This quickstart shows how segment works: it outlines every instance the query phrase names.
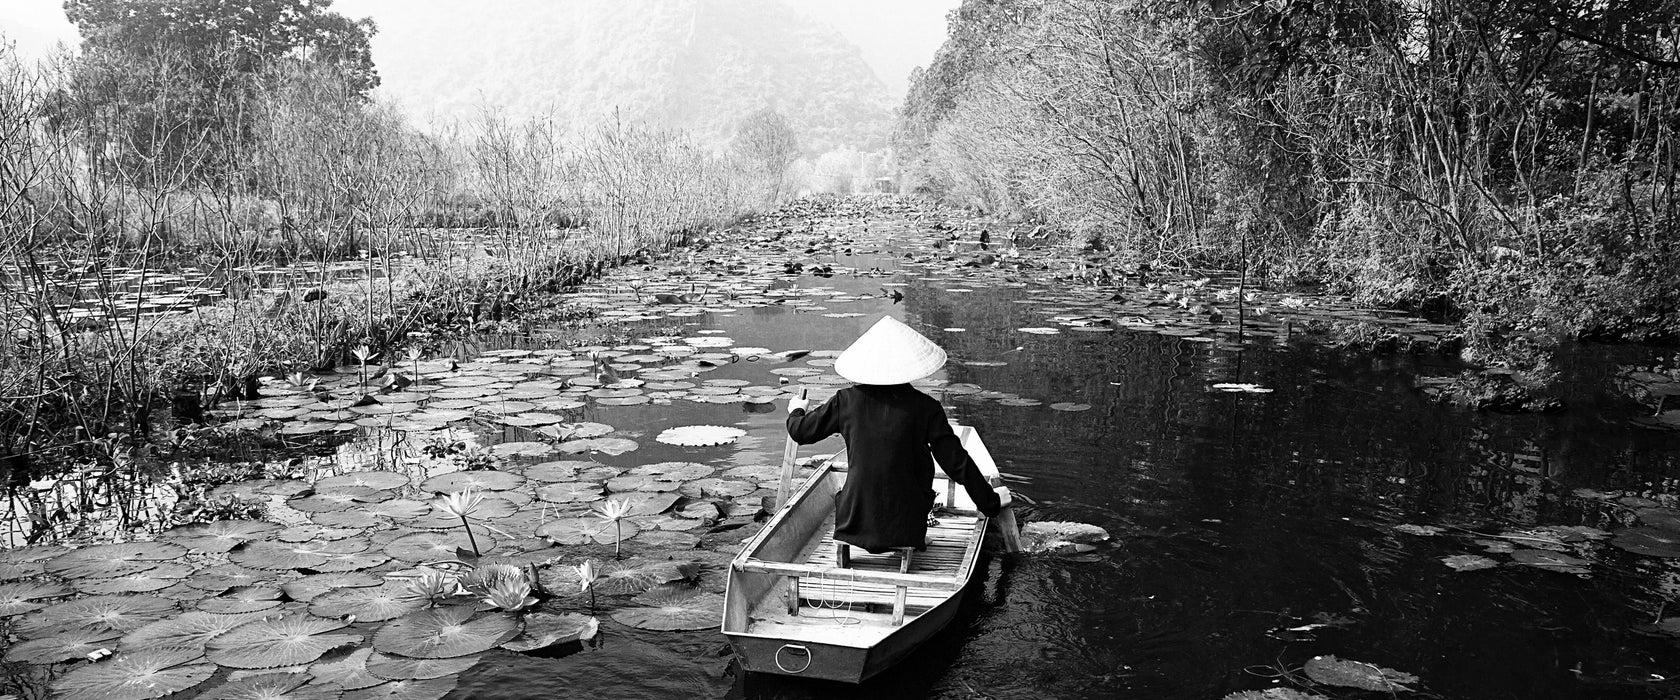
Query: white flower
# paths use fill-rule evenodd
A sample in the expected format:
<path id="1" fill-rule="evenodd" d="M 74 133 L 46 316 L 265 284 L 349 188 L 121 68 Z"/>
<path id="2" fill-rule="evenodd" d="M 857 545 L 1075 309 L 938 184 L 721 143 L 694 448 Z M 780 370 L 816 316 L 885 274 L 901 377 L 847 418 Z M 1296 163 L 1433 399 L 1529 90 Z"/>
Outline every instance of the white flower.
<path id="1" fill-rule="evenodd" d="M 461 491 L 443 495 L 438 498 L 437 505 L 442 509 L 458 517 L 466 518 L 476 512 L 483 502 L 483 495 L 471 486 Z"/>
<path id="2" fill-rule="evenodd" d="M 582 563 L 575 566 L 580 579 L 580 592 L 587 591 L 598 578 L 598 573 L 595 567 L 593 560 L 586 560 Z"/>
<path id="3" fill-rule="evenodd" d="M 610 499 L 602 504 L 600 511 L 597 515 L 611 521 L 615 521 L 619 520 L 627 515 L 631 507 L 629 501 L 621 499 Z"/>

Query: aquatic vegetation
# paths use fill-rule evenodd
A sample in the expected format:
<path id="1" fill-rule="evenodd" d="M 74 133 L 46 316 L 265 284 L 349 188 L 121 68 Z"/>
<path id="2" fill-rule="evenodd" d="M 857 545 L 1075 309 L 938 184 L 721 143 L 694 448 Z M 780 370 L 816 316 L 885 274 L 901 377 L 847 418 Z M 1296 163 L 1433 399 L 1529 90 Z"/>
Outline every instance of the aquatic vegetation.
<path id="1" fill-rule="evenodd" d="M 659 442 L 684 446 L 707 446 L 727 444 L 746 434 L 745 430 L 722 426 L 701 425 L 697 426 L 685 426 L 667 429 L 661 432 L 656 438 Z"/>
<path id="2" fill-rule="evenodd" d="M 214 663 L 196 663 L 204 658 L 197 650 L 159 648 L 120 654 L 109 659 L 79 667 L 52 683 L 53 691 L 66 700 L 148 700 L 193 687 L 207 680 L 218 669 Z"/>
<path id="3" fill-rule="evenodd" d="M 417 577 L 404 582 L 407 597 L 424 603 L 428 607 L 436 605 L 463 592 L 460 580 L 441 571 L 426 570 Z"/>
<path id="4" fill-rule="evenodd" d="M 1083 523 L 1060 521 L 1037 521 L 1024 524 L 1020 531 L 1023 551 L 1038 553 L 1075 552 L 1091 551 L 1097 545 L 1111 540 L 1109 533 L 1100 527 Z"/>
<path id="5" fill-rule="evenodd" d="M 1264 690 L 1257 690 L 1241 691 L 1225 695 L 1221 700 L 1328 700 L 1326 696 L 1301 691 L 1290 688 L 1269 688 Z"/>
<path id="6" fill-rule="evenodd" d="M 420 659 L 439 659 L 465 656 L 486 651 L 514 638 L 521 631 L 517 617 L 499 613 L 478 614 L 472 606 L 445 606 L 411 613 L 380 628 L 373 638 L 373 648 L 382 652 Z"/>
<path id="7" fill-rule="evenodd" d="M 481 597 L 487 603 L 507 612 L 516 612 L 534 605 L 539 601 L 532 594 L 532 587 L 523 575 L 500 578 L 487 585 Z"/>
<path id="8" fill-rule="evenodd" d="M 474 555 L 482 556 L 470 525 L 469 517 L 475 514 L 483 504 L 483 495 L 477 490 L 470 487 L 461 491 L 440 496 L 437 501 L 437 506 L 442 510 L 460 518 L 463 529 L 466 533 Z"/>
<path id="9" fill-rule="evenodd" d="M 349 623 L 299 613 L 271 619 L 267 618 L 247 622 L 209 640 L 206 644 L 205 657 L 218 664 L 234 668 L 272 668 L 311 663 L 333 648 L 361 643 L 363 635 L 351 633 L 329 634 L 345 628 Z"/>
<path id="10" fill-rule="evenodd" d="M 580 591 L 589 593 L 590 598 L 590 607 L 593 612 L 595 605 L 595 585 L 599 576 L 599 571 L 594 561 L 587 559 L 575 567 L 579 581 Z"/>
<path id="11" fill-rule="evenodd" d="M 571 613 L 560 614 L 539 612 L 523 616 L 524 627 L 520 636 L 501 645 L 501 648 L 517 652 L 529 652 L 575 641 L 589 641 L 599 632 L 599 622 L 595 617 Z"/>
<path id="12" fill-rule="evenodd" d="M 1339 659 L 1334 655 L 1321 655 L 1309 659 L 1302 669 L 1313 681 L 1327 685 L 1357 688 L 1365 690 L 1388 692 L 1410 692 L 1414 690 L 1406 684 L 1415 684 L 1419 680 L 1417 676 L 1367 663 L 1350 660 Z"/>
<path id="13" fill-rule="evenodd" d="M 1440 559 L 1444 564 L 1456 571 L 1473 571 L 1496 567 L 1499 563 L 1486 557 L 1475 555 L 1452 555 Z"/>
<path id="14" fill-rule="evenodd" d="M 614 558 L 622 558 L 623 527 L 625 517 L 630 513 L 631 505 L 627 500 L 614 498 L 607 501 L 599 506 L 596 515 L 612 523 L 614 534 Z"/>
<path id="15" fill-rule="evenodd" d="M 714 594 L 703 594 L 693 590 L 666 589 L 639 599 L 640 606 L 618 609 L 611 614 L 614 620 L 627 625 L 644 629 L 668 631 L 703 629 L 717 626 L 723 611 L 723 596 Z"/>

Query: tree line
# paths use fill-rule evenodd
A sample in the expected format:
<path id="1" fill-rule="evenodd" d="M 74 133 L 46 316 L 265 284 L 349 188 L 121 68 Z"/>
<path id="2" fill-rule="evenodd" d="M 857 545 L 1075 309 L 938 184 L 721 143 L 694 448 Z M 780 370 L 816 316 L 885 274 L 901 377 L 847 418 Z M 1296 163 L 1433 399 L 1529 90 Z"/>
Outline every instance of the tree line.
<path id="1" fill-rule="evenodd" d="M 1366 303 L 1423 310 L 1463 323 L 1471 358 L 1546 375 L 1545 350 L 1563 338 L 1674 339 L 1680 327 L 1680 216 L 1675 189 L 1680 160 L 1680 3 L 1593 3 L 1570 0 L 966 0 L 950 16 L 950 36 L 930 65 L 913 76 L 893 144 L 915 188 L 950 203 L 1041 220 L 1095 247 L 1117 250 L 1118 265 L 1243 268 L 1272 283 L 1322 283 Z"/>
<path id="2" fill-rule="evenodd" d="M 732 149 L 694 143 L 685 133 L 614 121 L 576 133 L 545 118 L 512 119 L 488 107 L 476 118 L 422 128 L 371 92 L 380 83 L 369 45 L 377 26 L 333 12 L 330 0 L 67 0 L 65 11 L 82 35 L 80 50 L 29 63 L 0 36 L 0 461 L 60 440 L 72 426 L 96 436 L 125 431 L 143 442 L 154 404 L 184 392 L 212 401 L 251 393 L 258 377 L 344 364 L 356 349 L 388 358 L 411 343 L 410 332 L 443 324 L 468 329 L 505 321 L 520 300 L 565 287 L 609 265 L 709 233 L 779 198 L 798 144 L 785 121 L 772 112 L 748 116 Z M 198 268 L 217 288 L 177 290 L 222 299 L 189 314 L 156 314 L 144 281 L 180 268 Z M 362 279 L 328 289 L 328 268 L 357 260 Z M 291 265 L 280 282 L 258 278 L 260 267 Z M 90 318 L 73 312 L 88 303 L 100 307 Z M 471 227 L 472 246 L 460 246 L 462 227 Z"/>

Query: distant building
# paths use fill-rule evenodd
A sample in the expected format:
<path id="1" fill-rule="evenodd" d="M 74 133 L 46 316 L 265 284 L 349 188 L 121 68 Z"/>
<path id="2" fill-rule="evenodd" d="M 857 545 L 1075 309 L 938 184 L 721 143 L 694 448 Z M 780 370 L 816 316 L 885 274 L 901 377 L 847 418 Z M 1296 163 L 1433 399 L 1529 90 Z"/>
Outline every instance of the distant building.
<path id="1" fill-rule="evenodd" d="M 874 191 L 881 193 L 897 193 L 898 189 L 896 184 L 891 176 L 885 176 L 874 179 Z"/>

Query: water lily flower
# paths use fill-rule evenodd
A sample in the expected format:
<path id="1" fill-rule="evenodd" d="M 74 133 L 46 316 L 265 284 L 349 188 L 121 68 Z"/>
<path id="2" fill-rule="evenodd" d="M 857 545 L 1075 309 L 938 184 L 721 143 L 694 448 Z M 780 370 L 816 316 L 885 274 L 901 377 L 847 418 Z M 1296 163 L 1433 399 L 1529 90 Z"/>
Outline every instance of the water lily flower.
<path id="1" fill-rule="evenodd" d="M 481 555 L 467 517 L 474 513 L 482 505 L 483 497 L 476 489 L 469 487 L 461 491 L 440 496 L 438 500 L 438 506 L 444 510 L 461 518 L 463 527 L 466 531 L 475 555 Z"/>
<path id="2" fill-rule="evenodd" d="M 590 600 L 591 610 L 593 611 L 595 603 L 593 585 L 598 578 L 599 574 L 596 568 L 593 560 L 587 560 L 575 566 L 579 576 L 580 582 L 580 592 L 586 591 L 590 593 Z"/>
<path id="3" fill-rule="evenodd" d="M 535 604 L 538 600 L 530 595 L 531 591 L 530 585 L 520 578 L 500 578 L 488 588 L 484 597 L 485 601 L 497 607 L 511 612 L 520 610 Z"/>
<path id="4" fill-rule="evenodd" d="M 612 499 L 603 503 L 598 514 L 599 516 L 611 521 L 617 521 L 626 516 L 630 509 L 630 505 L 629 501 L 621 499 Z"/>
<path id="5" fill-rule="evenodd" d="M 629 513 L 631 506 L 627 500 L 619 499 L 612 499 L 602 504 L 600 511 L 597 515 L 613 523 L 615 530 L 615 559 L 621 558 L 621 551 L 623 518 Z"/>
<path id="6" fill-rule="evenodd" d="M 437 503 L 438 507 L 451 514 L 464 519 L 476 513 L 483 503 L 483 494 L 473 487 L 469 487 L 460 491 L 439 496 Z"/>
<path id="7" fill-rule="evenodd" d="M 409 580 L 406 584 L 407 597 L 423 600 L 430 604 L 434 604 L 439 600 L 453 596 L 460 592 L 460 586 L 458 580 L 439 571 L 428 571 L 423 572 L 419 577 Z"/>

